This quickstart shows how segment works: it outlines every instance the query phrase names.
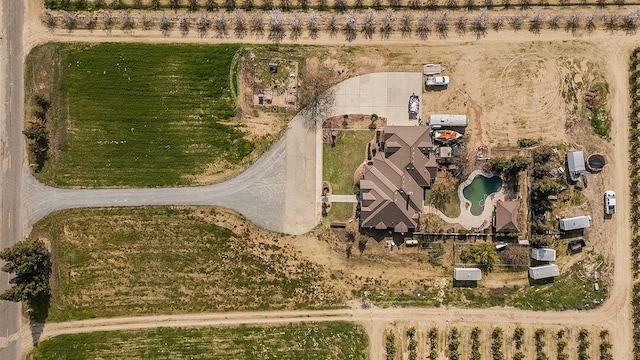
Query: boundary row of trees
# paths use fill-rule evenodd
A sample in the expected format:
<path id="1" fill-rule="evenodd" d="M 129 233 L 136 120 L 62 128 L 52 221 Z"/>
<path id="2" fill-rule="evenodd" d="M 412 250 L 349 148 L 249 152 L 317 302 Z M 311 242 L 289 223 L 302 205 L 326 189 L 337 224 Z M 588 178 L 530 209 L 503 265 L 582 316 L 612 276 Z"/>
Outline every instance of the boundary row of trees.
<path id="1" fill-rule="evenodd" d="M 640 274 L 640 160 L 640 48 L 636 48 L 631 54 L 630 63 L 630 79 L 629 79 L 631 102 L 631 108 L 629 126 L 630 175 L 631 179 L 630 187 L 631 223 L 632 239 L 631 243 L 632 251 L 632 268 L 633 278 L 637 279 Z M 636 282 L 633 286 L 632 303 L 632 319 L 634 331 L 633 335 L 634 351 L 634 360 L 640 360 L 640 283 Z"/>
<path id="2" fill-rule="evenodd" d="M 379 35 L 382 41 L 397 33 L 406 38 L 415 37 L 426 41 L 432 34 L 442 39 L 448 37 L 451 31 L 458 35 L 473 34 L 479 39 L 494 31 L 509 29 L 516 31 L 525 30 L 538 35 L 543 29 L 562 30 L 575 35 L 583 31 L 587 33 L 602 29 L 612 33 L 620 30 L 628 34 L 635 34 L 640 24 L 640 10 L 605 13 L 598 10 L 589 13 L 552 11 L 554 12 L 537 11 L 530 14 L 522 12 L 507 15 L 497 14 L 485 9 L 479 11 L 454 14 L 449 11 L 397 11 L 390 9 L 379 11 L 370 8 L 362 11 L 350 10 L 344 13 L 311 11 L 286 13 L 279 9 L 247 12 L 240 9 L 229 12 L 220 11 L 212 12 L 201 11 L 198 15 L 183 12 L 175 14 L 163 11 L 159 13 L 140 11 L 122 10 L 118 11 L 104 10 L 85 12 L 48 11 L 43 14 L 42 21 L 51 31 L 59 27 L 71 32 L 77 29 L 113 31 L 118 29 L 125 33 L 130 33 L 137 29 L 147 30 L 159 30 L 166 36 L 176 29 L 185 37 L 194 29 L 202 38 L 211 34 L 219 38 L 235 37 L 241 39 L 249 35 L 261 38 L 265 36 L 274 43 L 279 43 L 288 37 L 295 42 L 305 35 L 315 40 L 323 30 L 332 37 L 342 34 L 347 42 L 354 41 L 359 35 L 370 40 Z"/>
<path id="3" fill-rule="evenodd" d="M 213 11 L 220 9 L 231 11 L 237 8 L 248 10 L 258 9 L 269 10 L 276 8 L 280 8 L 286 11 L 315 9 L 323 11 L 331 10 L 344 11 L 351 9 L 363 9 L 367 7 L 371 7 L 377 10 L 388 8 L 398 9 L 405 8 L 414 10 L 425 9 L 434 10 L 439 8 L 450 9 L 464 9 L 471 10 L 483 7 L 491 8 L 500 7 L 507 9 L 513 8 L 528 9 L 533 7 L 566 6 L 596 6 L 602 8 L 609 6 L 615 6 L 620 7 L 626 4 L 626 0 L 581 0 L 577 1 L 565 0 L 444 0 L 405 0 L 368 0 L 365 4 L 365 0 L 334 0 L 330 3 L 326 0 L 311 1 L 307 0 L 279 0 L 278 5 L 272 0 L 240 0 L 134 0 L 127 1 L 121 0 L 45 0 L 44 4 L 47 9 L 75 11 L 109 9 L 118 10 L 128 9 L 147 10 L 160 10 L 164 9 L 196 11 L 201 10 Z"/>

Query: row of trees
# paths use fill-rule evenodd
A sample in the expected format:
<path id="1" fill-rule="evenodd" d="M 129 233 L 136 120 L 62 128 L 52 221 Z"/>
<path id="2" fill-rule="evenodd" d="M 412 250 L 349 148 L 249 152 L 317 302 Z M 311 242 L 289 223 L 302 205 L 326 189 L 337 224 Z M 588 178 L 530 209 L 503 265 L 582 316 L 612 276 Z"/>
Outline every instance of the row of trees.
<path id="1" fill-rule="evenodd" d="M 640 48 L 636 48 L 631 54 L 630 63 L 630 82 L 631 110 L 629 124 L 629 136 L 630 168 L 631 183 L 630 186 L 631 222 L 632 240 L 631 245 L 632 249 L 632 271 L 634 279 L 637 279 L 640 274 Z M 640 360 L 640 283 L 636 282 L 633 287 L 632 308 L 632 319 L 634 327 L 633 339 L 634 343 L 634 360 Z"/>
<path id="2" fill-rule="evenodd" d="M 35 96 L 32 107 L 33 109 L 31 118 L 26 125 L 23 132 L 28 141 L 29 159 L 35 166 L 34 170 L 39 171 L 42 169 L 48 157 L 49 147 L 49 134 L 47 128 L 48 117 L 50 117 L 49 112 L 51 106 L 49 100 L 41 96 Z"/>
<path id="3" fill-rule="evenodd" d="M 223 38 L 233 34 L 240 39 L 250 34 L 260 38 L 266 34 L 269 40 L 278 43 L 288 37 L 295 42 L 306 32 L 310 39 L 316 39 L 322 30 L 334 37 L 341 33 L 348 42 L 355 40 L 360 33 L 365 39 L 373 39 L 376 34 L 382 39 L 388 39 L 393 33 L 398 33 L 403 37 L 416 37 L 421 40 L 426 40 L 432 35 L 446 39 L 452 31 L 459 35 L 472 34 L 478 39 L 487 35 L 490 30 L 497 31 L 509 28 L 515 31 L 525 30 L 538 35 L 543 29 L 562 30 L 575 34 L 583 30 L 589 34 L 599 28 L 612 32 L 621 30 L 628 34 L 634 34 L 640 24 L 640 11 L 631 9 L 622 13 L 602 13 L 597 10 L 589 14 L 576 12 L 569 13 L 536 11 L 532 14 L 519 13 L 507 16 L 492 14 L 488 9 L 455 15 L 449 11 L 435 12 L 425 11 L 418 13 L 388 9 L 380 12 L 370 8 L 362 11 L 349 10 L 342 15 L 336 12 L 322 13 L 315 11 L 286 13 L 279 9 L 248 12 L 238 9 L 230 13 L 224 12 L 209 13 L 202 11 L 196 16 L 183 12 L 176 15 L 164 12 L 154 16 L 146 12 L 118 11 L 74 12 L 63 11 L 45 12 L 41 21 L 51 30 L 61 27 L 70 32 L 77 29 L 95 30 L 100 29 L 109 32 L 117 28 L 128 34 L 135 29 L 147 30 L 158 29 L 167 37 L 175 28 L 185 37 L 194 28 L 202 38 L 213 30 L 216 37 Z"/>
<path id="4" fill-rule="evenodd" d="M 371 7 L 378 10 L 386 8 L 406 8 L 414 10 L 423 9 L 434 10 L 438 8 L 457 9 L 466 9 L 471 10 L 480 7 L 485 7 L 489 8 L 500 7 L 507 9 L 517 7 L 524 10 L 533 7 L 546 7 L 551 5 L 550 0 L 431 0 L 405 0 L 350 0 L 334 0 L 330 3 L 326 0 L 319 0 L 312 2 L 308 0 L 280 0 L 276 5 L 273 0 L 260 0 L 259 4 L 256 0 L 170 0 L 166 1 L 154 0 L 134 0 L 126 2 L 121 0 L 45 0 L 45 7 L 52 10 L 64 10 L 73 11 L 111 9 L 115 10 L 130 9 L 140 9 L 151 10 L 170 9 L 174 10 L 183 9 L 190 11 L 206 10 L 211 11 L 223 8 L 230 11 L 239 8 L 247 10 L 257 9 L 270 10 L 277 7 L 286 11 L 296 9 L 306 10 L 313 8 L 323 11 L 331 9 L 338 11 L 345 11 L 349 9 L 363 9 L 367 7 Z M 577 1 L 563 0 L 552 1 L 560 6 L 574 5 L 594 5 L 602 8 L 611 5 L 620 7 L 625 5 L 625 0 L 581 0 Z"/>

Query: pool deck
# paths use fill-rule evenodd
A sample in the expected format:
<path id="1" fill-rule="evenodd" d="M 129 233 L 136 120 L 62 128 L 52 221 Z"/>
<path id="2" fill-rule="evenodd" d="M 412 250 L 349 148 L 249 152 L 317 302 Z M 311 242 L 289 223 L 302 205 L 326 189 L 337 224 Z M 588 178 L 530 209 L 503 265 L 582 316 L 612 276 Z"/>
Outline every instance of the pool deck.
<path id="1" fill-rule="evenodd" d="M 471 205 L 467 199 L 463 196 L 463 189 L 472 182 L 477 175 L 483 175 L 486 177 L 494 176 L 481 170 L 477 170 L 472 172 L 469 176 L 458 188 L 458 196 L 460 200 L 460 215 L 455 218 L 448 217 L 439 210 L 431 206 L 424 206 L 424 213 L 436 215 L 449 224 L 458 224 L 468 230 L 475 230 L 479 231 L 488 227 L 492 224 L 492 220 L 494 205 L 498 200 L 505 200 L 508 194 L 504 187 L 488 196 L 485 200 L 484 209 L 482 213 L 476 216 L 471 213 Z"/>

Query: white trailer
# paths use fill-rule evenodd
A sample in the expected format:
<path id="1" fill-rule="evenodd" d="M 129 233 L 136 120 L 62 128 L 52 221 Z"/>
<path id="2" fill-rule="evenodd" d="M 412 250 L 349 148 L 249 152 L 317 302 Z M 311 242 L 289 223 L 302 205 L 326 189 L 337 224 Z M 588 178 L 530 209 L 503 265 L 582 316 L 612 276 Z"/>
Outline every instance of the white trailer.
<path id="1" fill-rule="evenodd" d="M 559 269 L 557 265 L 553 264 L 538 266 L 529 268 L 529 275 L 531 279 L 536 280 L 554 277 L 559 276 Z"/>
<path id="2" fill-rule="evenodd" d="M 587 215 L 583 216 L 580 216 L 568 218 L 563 218 L 559 219 L 559 226 L 560 230 L 567 231 L 582 229 L 586 228 L 590 226 L 591 217 Z"/>
<path id="3" fill-rule="evenodd" d="M 468 124 L 468 117 L 465 115 L 438 114 L 437 114 L 433 114 L 428 117 L 428 123 L 432 129 L 438 129 L 446 127 L 466 127 Z"/>
<path id="4" fill-rule="evenodd" d="M 478 268 L 454 268 L 454 280 L 461 281 L 477 281 L 481 280 L 482 274 L 481 270 Z"/>
<path id="5" fill-rule="evenodd" d="M 535 249 L 531 249 L 531 258 L 535 260 L 542 261 L 555 261 L 556 259 L 556 252 L 554 249 L 542 248 L 533 248 Z"/>

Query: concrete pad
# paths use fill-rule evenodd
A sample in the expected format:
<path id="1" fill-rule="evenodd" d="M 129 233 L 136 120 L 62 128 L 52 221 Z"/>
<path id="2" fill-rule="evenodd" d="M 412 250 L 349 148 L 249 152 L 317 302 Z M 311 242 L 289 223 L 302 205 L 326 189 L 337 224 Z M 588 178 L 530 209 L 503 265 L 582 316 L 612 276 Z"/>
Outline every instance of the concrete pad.
<path id="1" fill-rule="evenodd" d="M 416 120 L 409 120 L 408 109 L 409 97 L 413 94 L 422 95 L 422 79 L 423 75 L 419 72 L 385 72 L 361 75 L 347 80 L 334 87 L 335 99 L 333 109 L 329 112 L 329 116 L 338 116 L 346 114 L 370 114 L 375 113 L 380 116 L 386 117 L 388 125 L 418 125 Z"/>

